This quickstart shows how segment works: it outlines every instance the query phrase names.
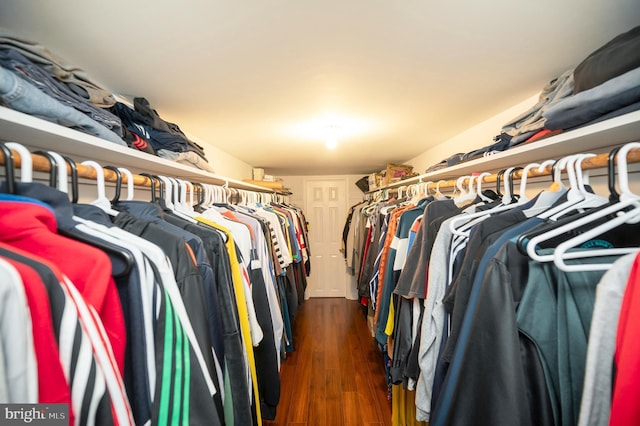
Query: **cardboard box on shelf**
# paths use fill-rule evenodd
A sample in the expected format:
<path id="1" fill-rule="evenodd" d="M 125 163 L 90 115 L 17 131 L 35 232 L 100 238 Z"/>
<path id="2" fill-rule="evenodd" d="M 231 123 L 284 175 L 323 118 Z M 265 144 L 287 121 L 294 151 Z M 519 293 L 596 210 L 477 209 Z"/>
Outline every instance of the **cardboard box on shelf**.
<path id="1" fill-rule="evenodd" d="M 412 176 L 413 166 L 409 165 L 388 163 L 386 169 L 383 185 L 387 185 L 392 183 L 397 182 L 408 177 Z"/>

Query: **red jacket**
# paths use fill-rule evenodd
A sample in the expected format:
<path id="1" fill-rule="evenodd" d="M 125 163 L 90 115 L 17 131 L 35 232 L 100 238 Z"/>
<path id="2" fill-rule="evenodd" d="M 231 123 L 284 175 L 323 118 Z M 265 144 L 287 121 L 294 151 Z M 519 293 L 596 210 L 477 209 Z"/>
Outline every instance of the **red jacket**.
<path id="1" fill-rule="evenodd" d="M 56 233 L 57 226 L 54 214 L 47 208 L 35 203 L 3 201 L 0 205 L 0 241 L 43 258 L 53 263 L 72 281 L 87 303 L 93 307 L 100 317 L 109 338 L 120 373 L 124 372 L 124 355 L 126 340 L 125 323 L 117 289 L 111 274 L 111 266 L 108 256 L 98 249 Z"/>

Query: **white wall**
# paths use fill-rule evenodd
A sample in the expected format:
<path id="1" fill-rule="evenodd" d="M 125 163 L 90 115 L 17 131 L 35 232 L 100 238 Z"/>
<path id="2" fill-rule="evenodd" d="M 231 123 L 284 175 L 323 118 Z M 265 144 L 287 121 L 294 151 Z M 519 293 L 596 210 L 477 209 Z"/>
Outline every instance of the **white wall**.
<path id="1" fill-rule="evenodd" d="M 539 94 L 538 92 L 510 108 L 500 113 L 437 145 L 429 149 L 423 153 L 404 163 L 412 165 L 417 173 L 424 173 L 425 169 L 456 153 L 465 153 L 492 144 L 495 136 L 499 134 L 502 127 L 514 118 L 531 108 L 538 100 Z"/>
<path id="2" fill-rule="evenodd" d="M 234 179 L 242 180 L 252 178 L 252 166 L 225 152 L 210 143 L 190 134 L 187 134 L 188 138 L 200 145 L 204 147 L 206 157 L 208 161 L 212 166 L 216 175 L 220 175 Z"/>

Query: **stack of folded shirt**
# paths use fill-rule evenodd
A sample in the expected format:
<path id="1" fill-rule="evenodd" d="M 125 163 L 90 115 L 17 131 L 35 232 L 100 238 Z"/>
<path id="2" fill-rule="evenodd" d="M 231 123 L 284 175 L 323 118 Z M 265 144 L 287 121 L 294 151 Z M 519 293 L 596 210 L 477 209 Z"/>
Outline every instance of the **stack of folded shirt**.
<path id="1" fill-rule="evenodd" d="M 155 151 L 158 156 L 182 163 L 190 164 L 207 171 L 213 171 L 206 158 L 203 147 L 188 139 L 176 124 L 165 121 L 159 115 L 156 110 L 151 107 L 147 99 L 138 97 L 133 99 L 134 109 L 117 101 L 113 108 L 114 113 L 121 119 L 125 128 L 133 134 L 147 141 Z"/>
<path id="2" fill-rule="evenodd" d="M 214 172 L 206 159 L 203 147 L 188 139 L 176 124 L 163 121 L 145 98 L 135 98 L 134 103 L 135 110 L 117 102 L 112 94 L 91 79 L 84 70 L 68 63 L 38 43 L 17 37 L 0 26 L 0 105 L 96 136 L 107 141 Z"/>
<path id="3" fill-rule="evenodd" d="M 547 109 L 543 115 L 546 119 L 545 128 L 551 130 L 568 130 L 608 119 L 640 109 L 640 25 L 618 36 L 591 54 L 577 66 L 574 72 L 574 88 L 573 95 Z"/>
<path id="4" fill-rule="evenodd" d="M 100 137 L 106 140 L 122 145 L 128 145 L 122 140 L 123 133 L 120 119 L 106 109 L 115 103 L 113 96 L 90 79 L 82 69 L 65 63 L 62 59 L 37 43 L 16 37 L 0 27 L 0 98 L 4 105 L 13 109 Z"/>

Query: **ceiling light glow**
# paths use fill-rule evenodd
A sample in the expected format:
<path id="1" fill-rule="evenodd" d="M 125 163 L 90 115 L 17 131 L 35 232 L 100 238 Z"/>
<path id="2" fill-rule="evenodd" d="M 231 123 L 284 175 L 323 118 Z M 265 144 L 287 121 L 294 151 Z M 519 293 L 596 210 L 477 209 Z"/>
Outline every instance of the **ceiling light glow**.
<path id="1" fill-rule="evenodd" d="M 338 126 L 332 125 L 326 127 L 325 132 L 326 147 L 332 150 L 336 148 L 338 143 L 338 138 L 340 135 L 342 129 Z"/>

